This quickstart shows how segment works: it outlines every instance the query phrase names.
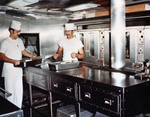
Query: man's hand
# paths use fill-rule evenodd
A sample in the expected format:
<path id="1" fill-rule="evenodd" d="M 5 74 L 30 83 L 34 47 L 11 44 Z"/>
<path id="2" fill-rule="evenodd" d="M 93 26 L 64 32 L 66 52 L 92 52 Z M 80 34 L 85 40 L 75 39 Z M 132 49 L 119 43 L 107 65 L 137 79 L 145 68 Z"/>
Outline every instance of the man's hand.
<path id="1" fill-rule="evenodd" d="M 33 60 L 37 58 L 37 56 L 33 55 L 31 57 Z"/>
<path id="2" fill-rule="evenodd" d="M 59 55 L 58 54 L 54 54 L 53 57 L 55 60 L 57 59 Z"/>
<path id="3" fill-rule="evenodd" d="M 71 52 L 71 57 L 73 58 L 77 57 L 77 53 L 73 52 L 72 54 Z"/>
<path id="4" fill-rule="evenodd" d="M 14 60 L 14 64 L 13 62 L 14 66 L 16 66 L 20 64 L 20 60 Z"/>

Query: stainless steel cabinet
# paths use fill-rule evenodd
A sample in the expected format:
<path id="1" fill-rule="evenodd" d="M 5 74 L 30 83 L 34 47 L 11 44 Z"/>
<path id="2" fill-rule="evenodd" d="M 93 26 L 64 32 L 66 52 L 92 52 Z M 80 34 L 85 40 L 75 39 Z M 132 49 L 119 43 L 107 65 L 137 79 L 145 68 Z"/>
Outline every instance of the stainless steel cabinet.
<path id="1" fill-rule="evenodd" d="M 111 75 L 107 75 L 109 71 L 104 71 L 105 75 L 105 80 L 98 81 L 96 75 L 92 75 L 90 76 L 93 78 L 88 80 L 89 76 L 87 77 L 86 78 L 87 74 L 85 74 L 85 78 L 83 77 L 78 77 L 76 76 L 81 76 L 78 71 L 82 69 L 78 69 L 71 71 L 68 70 L 68 74 L 67 75 L 67 71 L 60 72 L 50 71 L 44 71 L 39 68 L 35 68 L 29 67 L 25 69 L 26 73 L 26 80 L 29 85 L 31 106 L 32 108 L 32 96 L 31 85 L 32 85 L 45 90 L 49 92 L 49 99 L 50 113 L 51 117 L 53 115 L 52 106 L 53 101 L 52 103 L 53 94 L 56 93 L 58 94 L 58 98 L 65 97 L 65 101 L 71 100 L 71 104 L 75 104 L 77 108 L 77 117 L 80 117 L 80 108 L 86 109 L 95 112 L 97 111 L 112 117 L 132 117 L 150 110 L 149 109 L 150 104 L 149 100 L 150 96 L 148 95 L 150 91 L 150 81 L 142 81 L 135 79 L 132 77 L 127 77 L 125 80 L 124 77 L 121 81 L 121 77 L 113 77 Z M 116 84 L 116 82 L 118 78 L 119 78 L 120 84 Z M 92 73 L 92 74 L 96 73 L 95 72 L 93 68 Z M 101 78 L 99 78 L 100 80 L 103 76 L 97 76 Z M 87 69 L 85 69 L 86 73 L 88 73 Z M 125 75 L 129 76 L 129 73 Z M 87 108 L 90 107 L 90 109 Z"/>
<path id="2" fill-rule="evenodd" d="M 26 77 L 25 78 L 27 82 L 28 83 L 32 85 L 48 91 L 50 90 L 49 81 L 50 83 L 50 76 L 48 72 L 44 71 L 41 69 L 34 68 L 32 67 L 28 67 L 28 69 L 27 67 L 25 71 Z"/>

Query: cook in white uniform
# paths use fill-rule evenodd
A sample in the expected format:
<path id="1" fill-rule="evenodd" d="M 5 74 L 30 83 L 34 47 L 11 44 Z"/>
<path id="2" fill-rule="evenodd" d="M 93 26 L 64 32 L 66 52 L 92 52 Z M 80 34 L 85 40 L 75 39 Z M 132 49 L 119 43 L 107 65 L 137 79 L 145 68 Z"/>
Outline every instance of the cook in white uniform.
<path id="1" fill-rule="evenodd" d="M 22 40 L 17 37 L 19 36 L 21 29 L 21 23 L 17 21 L 12 21 L 10 25 L 9 30 L 10 33 L 9 37 L 8 37 L 2 41 L 0 48 L 0 60 L 2 60 L 4 61 L 3 70 L 3 74 L 2 72 L 5 82 L 5 90 L 13 94 L 11 96 L 7 98 L 9 101 L 13 103 L 20 108 L 22 107 L 23 91 L 23 86 L 22 77 L 23 73 L 22 72 L 22 68 L 18 67 L 15 67 L 15 66 L 20 64 L 20 60 L 22 59 L 22 53 L 25 56 L 33 58 L 35 58 L 37 57 L 31 54 L 26 51 L 24 46 Z"/>
<path id="2" fill-rule="evenodd" d="M 81 41 L 75 37 L 74 36 L 74 24 L 72 23 L 68 23 L 66 24 L 65 25 L 65 30 L 66 38 L 62 39 L 59 43 L 58 41 L 59 47 L 57 53 L 53 55 L 53 58 L 56 59 L 60 56 L 61 56 L 61 55 L 63 51 L 63 61 L 70 61 L 74 60 L 83 59 L 84 57 L 83 45 Z"/>

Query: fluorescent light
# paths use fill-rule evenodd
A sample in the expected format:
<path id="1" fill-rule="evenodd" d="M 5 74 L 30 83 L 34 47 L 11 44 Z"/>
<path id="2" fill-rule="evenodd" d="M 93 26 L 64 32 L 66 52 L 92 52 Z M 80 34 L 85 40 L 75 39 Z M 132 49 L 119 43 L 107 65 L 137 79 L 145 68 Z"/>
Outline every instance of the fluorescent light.
<path id="1" fill-rule="evenodd" d="M 36 3 L 40 1 L 38 0 L 23 0 L 26 2 L 32 3 Z"/>
<path id="2" fill-rule="evenodd" d="M 22 7 L 32 4 L 36 3 L 40 0 L 15 0 L 13 1 L 9 3 L 8 2 L 8 6 L 16 8 L 18 8 L 22 9 Z"/>
<path id="3" fill-rule="evenodd" d="M 98 5 L 93 3 L 86 3 L 88 4 L 83 4 L 70 7 L 69 7 L 64 10 L 69 11 L 76 11 L 83 10 L 87 9 L 94 8 L 98 7 Z"/>

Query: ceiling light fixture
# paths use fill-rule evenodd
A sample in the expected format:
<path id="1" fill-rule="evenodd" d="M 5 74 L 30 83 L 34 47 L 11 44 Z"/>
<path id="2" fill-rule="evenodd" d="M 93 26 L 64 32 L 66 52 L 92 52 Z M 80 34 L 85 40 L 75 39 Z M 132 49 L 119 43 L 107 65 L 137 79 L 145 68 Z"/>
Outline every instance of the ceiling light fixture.
<path id="1" fill-rule="evenodd" d="M 13 0 L 15 1 L 11 1 L 10 3 L 6 4 L 11 7 L 16 8 L 23 9 L 24 6 L 25 8 L 25 6 L 33 4 L 39 2 L 39 0 Z"/>
<path id="2" fill-rule="evenodd" d="M 64 10 L 69 11 L 76 11 L 88 9 L 93 8 L 95 8 L 99 6 L 100 5 L 92 3 L 88 3 L 86 4 L 82 4 L 70 7 L 69 7 Z"/>
<path id="3" fill-rule="evenodd" d="M 26 2 L 33 3 L 31 4 L 39 2 L 39 0 L 23 0 Z"/>

